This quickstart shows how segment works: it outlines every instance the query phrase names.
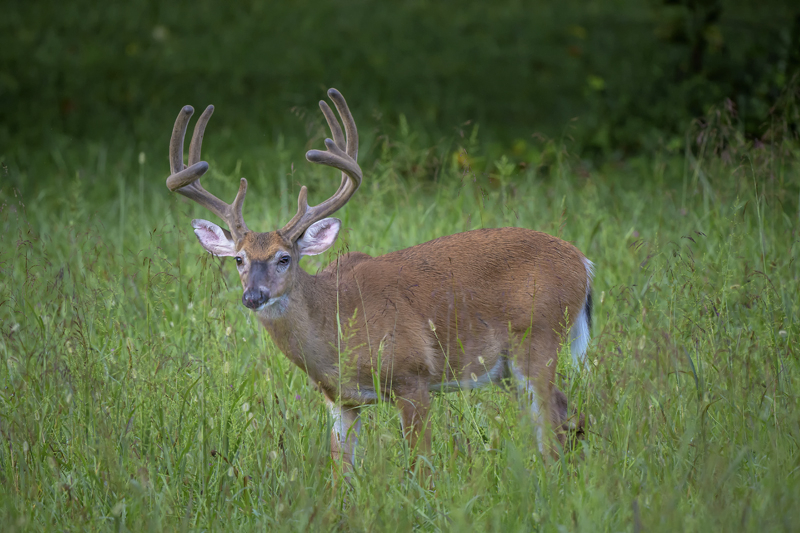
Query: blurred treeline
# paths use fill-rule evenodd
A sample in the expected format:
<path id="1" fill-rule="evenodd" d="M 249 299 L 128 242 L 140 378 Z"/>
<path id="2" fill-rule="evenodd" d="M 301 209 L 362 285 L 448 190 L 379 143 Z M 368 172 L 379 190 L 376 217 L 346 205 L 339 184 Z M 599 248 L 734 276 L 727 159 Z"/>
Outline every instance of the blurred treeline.
<path id="1" fill-rule="evenodd" d="M 306 141 L 306 117 L 329 86 L 343 90 L 362 123 L 398 123 L 399 117 L 432 136 L 448 135 L 468 121 L 481 124 L 481 138 L 507 143 L 538 133 L 571 140 L 588 157 L 620 156 L 666 146 L 679 149 L 691 120 L 727 99 L 745 136 L 757 137 L 771 117 L 771 107 L 800 67 L 800 3 L 796 0 L 560 0 L 469 2 L 450 0 L 379 2 L 360 0 L 238 0 L 234 2 L 134 0 L 123 2 L 12 1 L 4 5 L 0 19 L 0 141 L 3 152 L 44 148 L 60 139 L 133 141 L 136 150 L 162 147 L 180 106 L 189 103 L 200 109 L 209 103 L 217 105 L 216 130 L 232 146 L 275 142 L 279 132 Z"/>

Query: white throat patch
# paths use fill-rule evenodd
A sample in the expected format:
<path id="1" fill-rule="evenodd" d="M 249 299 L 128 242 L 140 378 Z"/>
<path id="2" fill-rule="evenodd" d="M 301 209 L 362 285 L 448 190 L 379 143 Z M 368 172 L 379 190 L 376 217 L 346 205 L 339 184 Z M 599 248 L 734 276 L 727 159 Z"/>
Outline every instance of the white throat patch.
<path id="1" fill-rule="evenodd" d="M 288 296 L 285 294 L 277 298 L 272 298 L 267 302 L 258 307 L 256 311 L 259 317 L 264 319 L 273 320 L 283 315 L 286 311 L 288 307 Z"/>

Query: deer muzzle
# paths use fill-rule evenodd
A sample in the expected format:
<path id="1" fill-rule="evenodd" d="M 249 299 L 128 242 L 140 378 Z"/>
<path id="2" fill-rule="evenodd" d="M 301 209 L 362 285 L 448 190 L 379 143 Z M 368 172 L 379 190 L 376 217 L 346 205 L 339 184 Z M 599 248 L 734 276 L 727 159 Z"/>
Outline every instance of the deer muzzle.
<path id="1" fill-rule="evenodd" d="M 271 297 L 271 292 L 267 285 L 269 266 L 266 262 L 254 262 L 251 266 L 244 292 L 242 299 L 243 305 L 250 309 L 255 310 L 268 303 Z"/>
<path id="2" fill-rule="evenodd" d="M 257 309 L 268 302 L 270 298 L 270 290 L 261 286 L 256 287 L 248 288 L 244 293 L 242 299 L 243 304 L 250 309 L 256 310 Z"/>

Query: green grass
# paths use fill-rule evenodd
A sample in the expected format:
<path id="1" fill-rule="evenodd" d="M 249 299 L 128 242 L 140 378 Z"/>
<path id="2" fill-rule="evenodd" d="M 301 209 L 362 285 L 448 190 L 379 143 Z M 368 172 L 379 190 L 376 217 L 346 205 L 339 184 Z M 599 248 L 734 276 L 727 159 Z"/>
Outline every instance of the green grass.
<path id="1" fill-rule="evenodd" d="M 448 152 L 436 177 L 413 184 L 401 175 L 431 154 L 385 138 L 364 154 L 365 184 L 340 215 L 345 228 L 336 247 L 379 254 L 471 228 L 513 225 L 541 230 L 574 242 L 597 265 L 591 371 L 582 373 L 560 358 L 561 385 L 591 418 L 591 431 L 575 452 L 550 465 L 541 460 L 514 396 L 495 388 L 436 397 L 432 408 L 434 492 L 417 484 L 392 405 L 368 407 L 361 443 L 364 458 L 349 488 L 330 489 L 329 418 L 323 401 L 300 370 L 291 366 L 240 302 L 241 290 L 233 264 L 205 254 L 190 231 L 190 218 L 208 214 L 166 190 L 166 148 L 156 165 L 132 152 L 112 154 L 97 146 L 52 153 L 54 176 L 30 174 L 15 179 L 31 185 L 24 197 L 7 187 L 2 189 L 0 268 L 0 521 L 6 530 L 313 530 L 674 531 L 796 530 L 800 527 L 798 314 L 800 310 L 799 168 L 796 153 L 779 155 L 772 148 L 740 150 L 731 164 L 716 156 L 654 156 L 593 170 L 561 151 L 553 149 L 548 164 L 515 165 L 521 156 L 513 153 L 475 174 Z M 253 174 L 245 214 L 251 229 L 272 230 L 292 215 L 299 183 L 309 184 L 313 203 L 334 191 L 338 177 L 276 147 L 270 154 L 276 163 Z M 205 186 L 227 200 L 233 197 L 238 169 L 215 166 L 213 150 Z M 332 253 L 302 263 L 312 272 L 334 257 Z M 484 153 L 461 157 L 476 163 Z"/>

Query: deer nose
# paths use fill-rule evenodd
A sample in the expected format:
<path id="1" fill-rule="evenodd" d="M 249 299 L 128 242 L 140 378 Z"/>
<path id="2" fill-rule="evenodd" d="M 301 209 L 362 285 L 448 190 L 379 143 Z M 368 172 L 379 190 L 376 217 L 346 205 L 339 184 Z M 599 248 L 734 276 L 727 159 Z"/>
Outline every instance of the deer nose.
<path id="1" fill-rule="evenodd" d="M 270 300 L 270 293 L 269 289 L 262 287 L 257 287 L 255 288 L 248 288 L 243 295 L 242 301 L 245 306 L 251 309 L 256 309 Z"/>

